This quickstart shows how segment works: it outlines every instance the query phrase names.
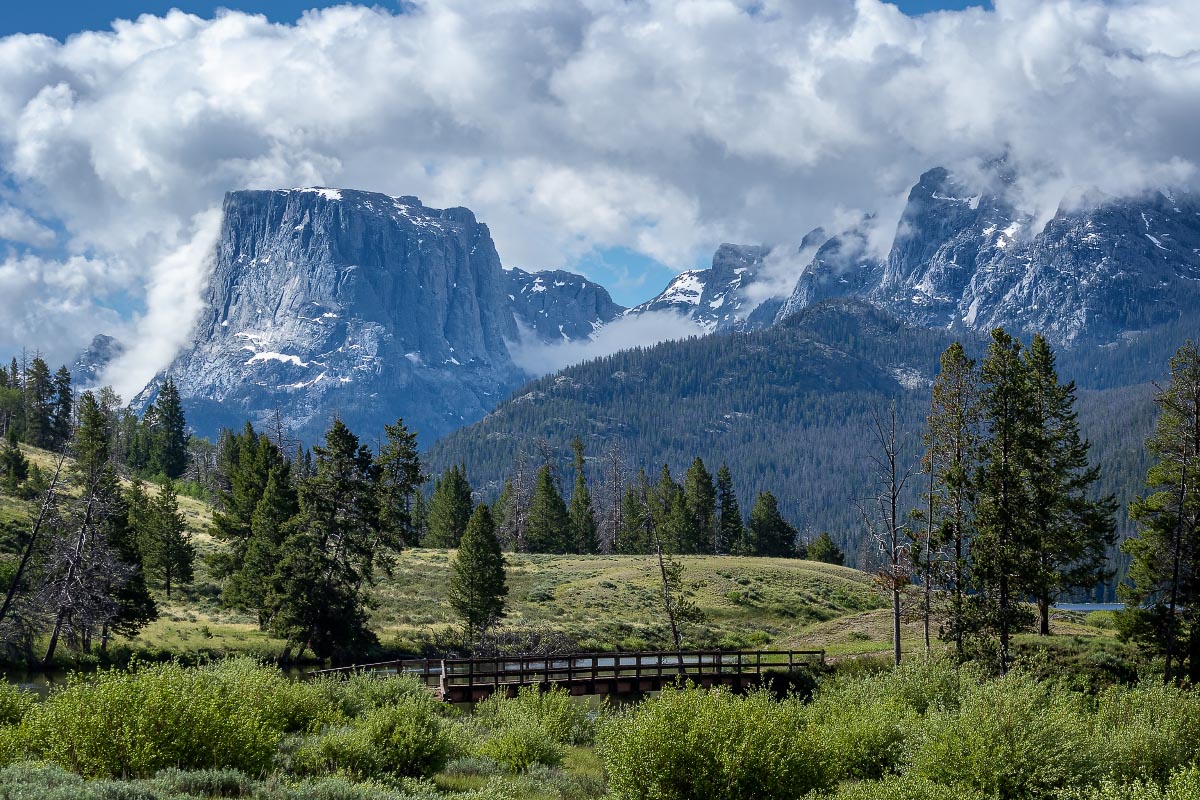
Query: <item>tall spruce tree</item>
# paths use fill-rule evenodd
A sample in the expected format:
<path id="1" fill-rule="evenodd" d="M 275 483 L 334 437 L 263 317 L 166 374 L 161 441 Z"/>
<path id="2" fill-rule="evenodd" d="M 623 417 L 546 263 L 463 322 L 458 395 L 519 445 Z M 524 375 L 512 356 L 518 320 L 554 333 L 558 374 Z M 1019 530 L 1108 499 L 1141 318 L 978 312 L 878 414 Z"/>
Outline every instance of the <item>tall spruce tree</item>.
<path id="1" fill-rule="evenodd" d="M 151 471 L 173 480 L 181 478 L 186 471 L 188 458 L 186 421 L 179 393 L 172 379 L 167 378 L 162 386 L 154 403 L 153 427 L 150 439 L 149 467 Z"/>
<path id="2" fill-rule="evenodd" d="M 299 495 L 300 509 L 280 549 L 279 561 L 268 588 L 264 614 L 270 630 L 290 643 L 288 647 L 311 648 L 317 656 L 340 661 L 360 655 L 376 640 L 367 625 L 367 593 L 374 583 L 376 567 L 388 544 L 380 532 L 376 468 L 372 453 L 339 418 L 326 433 L 324 447 L 314 447 L 316 473 L 301 484 Z"/>
<path id="3" fill-rule="evenodd" d="M 567 507 L 555 483 L 550 467 L 544 464 L 538 473 L 530 506 L 527 537 L 527 545 L 530 552 L 541 553 L 565 553 L 574 548 L 571 540 L 570 519 Z"/>
<path id="4" fill-rule="evenodd" d="M 298 512 L 298 497 L 290 476 L 290 464 L 284 463 L 271 468 L 262 494 L 251 515 L 250 535 L 238 568 L 230 577 L 222 596 L 223 601 L 230 605 L 259 615 L 260 624 L 266 624 L 267 587 L 280 557 L 282 546 L 290 532 L 290 524 Z"/>
<path id="5" fill-rule="evenodd" d="M 569 509 L 571 536 L 574 552 L 584 554 L 596 554 L 599 550 L 598 526 L 585 472 L 584 446 L 582 440 L 576 436 L 572 444 L 574 459 L 575 483 Z"/>
<path id="6" fill-rule="evenodd" d="M 1025 595 L 1024 577 L 1034 555 L 1036 544 L 1034 498 L 1028 478 L 1029 452 L 1034 427 L 1031 412 L 1033 405 L 1031 376 L 1021 355 L 1021 343 L 997 327 L 981 368 L 980 408 L 987 434 L 982 443 L 975 482 L 977 489 L 976 521 L 977 531 L 973 547 L 974 582 L 981 605 L 979 618 L 999 636 L 999 671 L 1006 672 L 1010 664 L 1011 636 L 1027 619 L 1021 601 Z"/>
<path id="7" fill-rule="evenodd" d="M 74 409 L 74 396 L 71 384 L 71 374 L 66 367 L 62 366 L 55 374 L 52 380 L 52 388 L 53 396 L 49 426 L 49 442 L 52 450 L 60 450 L 67 444 L 71 437 L 74 423 L 73 415 Z"/>
<path id="8" fill-rule="evenodd" d="M 724 554 L 735 552 L 743 537 L 744 525 L 730 470 L 723 462 L 717 473 L 716 495 L 717 511 L 717 553 Z"/>
<path id="9" fill-rule="evenodd" d="M 1050 608 L 1059 597 L 1075 589 L 1091 588 L 1112 575 L 1108 567 L 1108 555 L 1116 540 L 1115 512 L 1118 504 L 1112 495 L 1094 499 L 1101 469 L 1089 463 L 1090 445 L 1081 436 L 1075 410 L 1075 383 L 1059 383 L 1053 350 L 1045 338 L 1037 334 L 1025 352 L 1025 364 L 1031 384 L 1031 424 L 1028 465 L 1033 503 L 1033 559 L 1026 567 L 1024 584 L 1038 604 L 1040 635 L 1049 635 Z"/>
<path id="10" fill-rule="evenodd" d="M 148 576 L 161 582 L 169 600 L 174 588 L 192 582 L 196 551 L 187 529 L 186 522 L 179 509 L 174 481 L 168 480 L 162 486 L 156 496 L 149 499 L 144 527 L 139 536 L 143 565 Z"/>
<path id="11" fill-rule="evenodd" d="M 426 538 L 425 546 L 439 548 L 453 548 L 458 547 L 473 510 L 472 490 L 463 467 L 455 465 L 446 470 L 441 478 L 436 481 L 428 506 L 428 534 Z"/>
<path id="12" fill-rule="evenodd" d="M 930 509 L 934 530 L 932 546 L 945 549 L 944 573 L 941 577 L 950 596 L 943 636 L 954 642 L 957 659 L 965 660 L 965 637 L 970 626 L 968 608 L 970 548 L 973 537 L 973 517 L 975 462 L 979 440 L 978 373 L 974 361 L 968 358 L 961 344 L 955 341 L 941 356 L 939 373 L 933 384 L 925 438 L 927 450 L 924 465 L 932 480 Z"/>
<path id="13" fill-rule="evenodd" d="M 268 481 L 273 471 L 282 470 L 286 463 L 284 456 L 270 438 L 257 432 L 248 421 L 241 432 L 222 431 L 217 456 L 218 489 L 212 531 L 214 537 L 224 542 L 226 547 L 209 558 L 214 577 L 229 578 L 243 568 L 253 532 L 253 516 L 266 491 Z M 241 602 L 234 597 L 238 590 L 227 584 L 225 602 L 241 606 Z M 294 498 L 296 488 L 292 485 L 291 490 Z"/>
<path id="14" fill-rule="evenodd" d="M 473 646 L 483 632 L 503 616 L 505 600 L 508 591 L 505 574 L 505 563 L 489 508 L 481 503 L 472 514 L 452 563 L 448 598 L 452 607 L 465 624 L 469 646 Z"/>
<path id="15" fill-rule="evenodd" d="M 385 425 L 386 440 L 375 459 L 379 477 L 379 499 L 380 521 L 382 530 L 389 539 L 389 547 L 396 550 L 406 545 L 415 544 L 418 538 L 413 517 L 413 504 L 420 487 L 427 479 L 423 472 L 417 444 L 417 434 L 408 430 L 401 419 L 395 425 Z"/>
<path id="16" fill-rule="evenodd" d="M 1160 412 L 1153 435 L 1146 444 L 1155 461 L 1147 473 L 1147 493 L 1131 505 L 1131 517 L 1138 525 L 1138 534 L 1125 542 L 1124 549 L 1131 557 L 1130 585 L 1121 586 L 1121 596 L 1127 605 L 1120 624 L 1125 633 L 1165 658 L 1164 681 L 1185 678 L 1193 684 L 1200 680 L 1200 348 L 1190 340 L 1170 360 L 1170 379 L 1165 387 L 1159 387 L 1154 398 Z"/>
<path id="17" fill-rule="evenodd" d="M 46 363 L 40 356 L 35 356 L 24 374 L 24 399 L 23 403 L 24 441 L 32 446 L 45 449 L 52 448 L 54 441 L 54 430 L 53 417 L 55 396 L 52 376 Z"/>
<path id="18" fill-rule="evenodd" d="M 639 471 L 633 482 L 628 485 L 623 493 L 621 526 L 618 530 L 614 545 L 615 552 L 622 554 L 642 554 L 651 552 L 652 545 L 648 533 L 653 527 L 653 521 L 648 499 L 650 492 L 647 477 L 644 470 Z"/>
<path id="19" fill-rule="evenodd" d="M 684 495 L 686 502 L 688 517 L 688 529 L 685 533 L 687 539 L 682 542 L 680 552 L 701 553 L 715 553 L 718 535 L 716 509 L 716 489 L 711 475 L 700 457 L 696 457 L 686 472 L 684 484 Z"/>
<path id="20" fill-rule="evenodd" d="M 752 509 L 744 543 L 741 550 L 744 555 L 771 557 L 793 557 L 797 555 L 796 544 L 797 530 L 783 518 L 778 509 L 777 500 L 771 492 L 760 492 Z"/>

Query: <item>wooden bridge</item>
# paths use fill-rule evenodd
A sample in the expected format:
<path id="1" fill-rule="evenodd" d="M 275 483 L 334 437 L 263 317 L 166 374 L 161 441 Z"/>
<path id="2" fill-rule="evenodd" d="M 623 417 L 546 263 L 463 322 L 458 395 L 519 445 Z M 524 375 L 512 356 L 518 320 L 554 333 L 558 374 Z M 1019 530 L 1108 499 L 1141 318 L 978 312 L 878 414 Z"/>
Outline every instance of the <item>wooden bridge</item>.
<path id="1" fill-rule="evenodd" d="M 384 676 L 405 674 L 416 677 L 444 701 L 459 703 L 474 702 L 499 692 L 512 697 L 521 686 L 561 686 L 575 695 L 615 695 L 658 691 L 682 678 L 706 687 L 722 685 L 740 689 L 759 682 L 766 673 L 789 672 L 802 665 L 824 663 L 824 650 L 736 652 L 708 651 L 613 653 L 585 653 L 556 656 L 534 656 L 483 658 L 410 659 L 323 670 L 312 675 L 348 675 L 356 673 Z"/>

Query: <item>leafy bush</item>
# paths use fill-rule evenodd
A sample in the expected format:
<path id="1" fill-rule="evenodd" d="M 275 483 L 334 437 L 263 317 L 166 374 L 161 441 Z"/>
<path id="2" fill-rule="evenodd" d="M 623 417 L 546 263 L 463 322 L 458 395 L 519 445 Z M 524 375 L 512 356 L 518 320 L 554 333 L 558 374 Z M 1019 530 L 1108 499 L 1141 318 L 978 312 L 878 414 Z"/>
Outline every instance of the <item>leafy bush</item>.
<path id="1" fill-rule="evenodd" d="M 556 742 L 563 744 L 590 744 L 594 738 L 594 723 L 586 707 L 573 699 L 568 691 L 556 686 L 542 692 L 537 686 L 520 687 L 514 699 L 496 693 L 476 705 L 475 716 L 480 723 L 489 728 L 500 729 L 510 726 L 531 723 L 540 727 Z"/>
<path id="2" fill-rule="evenodd" d="M 777 701 L 762 691 L 741 698 L 723 690 L 708 690 L 692 687 L 665 689 L 657 699 L 648 700 L 603 724 L 598 737 L 598 750 L 607 771 L 611 796 L 616 800 L 681 800 L 700 797 L 721 800 L 795 798 L 810 790 L 826 788 L 831 780 L 822 754 L 823 744 L 807 730 L 806 708 L 797 700 Z"/>
<path id="3" fill-rule="evenodd" d="M 428 698 L 428 693 L 418 678 L 408 675 L 382 677 L 365 673 L 355 673 L 345 678 L 324 676 L 306 684 L 323 695 L 327 701 L 337 706 L 347 718 L 358 717 L 373 709 L 386 706 L 396 706 L 415 698 Z"/>
<path id="4" fill-rule="evenodd" d="M 1117 628 L 1117 612 L 1112 610 L 1099 610 L 1088 613 L 1084 618 L 1084 624 L 1090 627 L 1114 630 Z"/>
<path id="5" fill-rule="evenodd" d="M 977 790 L 1000 800 L 1029 800 L 1051 797 L 1060 789 L 1089 781 L 1094 773 L 1088 723 L 1078 696 L 1050 688 L 1021 673 L 1011 673 L 1006 677 L 964 688 L 959 708 L 931 711 L 916 735 L 916 747 L 912 757 L 912 771 L 916 776 L 947 785 Z"/>
<path id="6" fill-rule="evenodd" d="M 37 696 L 32 692 L 21 689 L 16 685 L 0 681 L 0 726 L 8 726 L 18 724 L 24 718 L 26 714 L 37 702 Z"/>
<path id="7" fill-rule="evenodd" d="M 1118 782 L 1150 781 L 1162 786 L 1175 770 L 1195 763 L 1200 756 L 1200 700 L 1194 692 L 1157 684 L 1144 684 L 1134 688 L 1113 688 L 1100 697 L 1094 722 L 1099 744 L 1098 757 L 1108 777 Z"/>
<path id="8" fill-rule="evenodd" d="M 534 765 L 556 766 L 561 763 L 565 754 L 563 746 L 542 726 L 531 720 L 523 720 L 507 724 L 488 737 L 478 748 L 479 755 L 492 760 L 511 772 L 522 772 Z"/>
<path id="9" fill-rule="evenodd" d="M 1121 783 L 1110 778 L 1105 780 L 1097 787 L 1078 789 L 1063 795 L 1064 800 L 1200 800 L 1200 769 L 1194 766 L 1188 770 L 1180 771 L 1174 774 L 1165 788 L 1153 783 L 1138 782 L 1134 783 Z"/>
<path id="10" fill-rule="evenodd" d="M 196 769 L 226 767 L 259 774 L 269 766 L 282 733 L 263 707 L 263 698 L 253 698 L 225 672 L 212 668 L 188 669 L 171 663 L 133 671 L 106 670 L 88 678 L 72 677 L 64 687 L 54 690 L 46 701 L 31 707 L 16 732 L 16 745 L 25 751 L 90 777 L 148 777 L 166 768 Z"/>
<path id="11" fill-rule="evenodd" d="M 989 800 L 983 794 L 954 787 L 945 786 L 909 776 L 893 776 L 881 781 L 849 782 L 842 784 L 829 800 Z"/>
<path id="12" fill-rule="evenodd" d="M 916 713 L 897 697 L 872 691 L 873 680 L 859 683 L 842 683 L 830 690 L 819 693 L 810 710 L 811 736 L 822 742 L 833 778 L 837 780 L 866 780 L 880 778 L 898 768 L 903 755 L 906 732 Z"/>
<path id="13" fill-rule="evenodd" d="M 426 777 L 439 772 L 455 753 L 456 747 L 446 723 L 431 711 L 428 702 L 409 702 L 402 705 L 376 708 L 349 726 L 334 729 L 306 741 L 294 755 L 293 769 L 300 774 L 311 775 L 340 774 L 356 779 L 362 779 L 390 776 Z"/>

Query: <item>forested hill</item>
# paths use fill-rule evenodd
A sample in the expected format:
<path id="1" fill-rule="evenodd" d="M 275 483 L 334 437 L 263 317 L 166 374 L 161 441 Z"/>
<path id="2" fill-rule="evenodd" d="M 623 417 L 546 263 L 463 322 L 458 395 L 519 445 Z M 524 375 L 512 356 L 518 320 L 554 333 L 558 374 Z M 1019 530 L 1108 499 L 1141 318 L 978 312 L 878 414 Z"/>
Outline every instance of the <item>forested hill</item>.
<path id="1" fill-rule="evenodd" d="M 953 338 L 946 333 L 905 324 L 871 306 L 855 300 L 833 300 L 813 307 L 780 325 L 756 332 L 720 334 L 629 350 L 572 367 L 527 385 L 483 420 L 436 443 L 427 453 L 434 473 L 450 464 L 464 462 L 473 485 L 486 494 L 495 494 L 520 450 L 534 451 L 540 438 L 565 459 L 573 436 L 582 436 L 592 460 L 615 444 L 623 450 L 626 464 L 655 473 L 664 461 L 678 477 L 697 454 L 714 470 L 723 461 L 729 464 L 742 505 L 747 509 L 758 491 L 770 490 L 780 498 L 782 510 L 802 529 L 830 530 L 846 541 L 858 518 L 853 491 L 866 485 L 865 433 L 873 415 L 895 397 L 906 430 L 916 431 L 925 412 L 927 390 L 940 355 Z"/>
<path id="2" fill-rule="evenodd" d="M 861 565 L 860 516 L 854 500 L 871 495 L 871 419 L 894 398 L 912 462 L 917 460 L 930 386 L 941 352 L 958 337 L 975 357 L 982 354 L 984 344 L 974 334 L 915 327 L 858 300 L 838 299 L 817 304 L 775 326 L 758 332 L 726 333 L 631 350 L 569 368 L 525 386 L 484 419 L 434 444 L 427 454 L 434 474 L 453 463 L 464 463 L 473 486 L 494 497 L 520 450 L 537 454 L 539 439 L 566 464 L 573 436 L 583 436 L 592 465 L 614 444 L 622 449 L 626 464 L 655 473 L 664 461 L 678 477 L 697 454 L 713 469 L 727 462 L 744 509 L 762 489 L 777 494 L 782 512 L 803 532 L 830 531 L 845 548 L 852 564 Z M 1080 389 L 1080 421 L 1106 471 L 1103 484 L 1124 502 L 1141 488 L 1146 462 L 1142 447 L 1153 421 L 1150 387 L 1144 383 L 1145 365 L 1137 375 L 1107 366 L 1126 362 L 1128 345 L 1098 353 L 1060 353 L 1062 379 L 1085 378 L 1083 383 L 1106 388 Z M 1161 373 L 1171 352 L 1163 340 L 1158 368 Z M 1122 508 L 1122 533 L 1129 531 Z"/>

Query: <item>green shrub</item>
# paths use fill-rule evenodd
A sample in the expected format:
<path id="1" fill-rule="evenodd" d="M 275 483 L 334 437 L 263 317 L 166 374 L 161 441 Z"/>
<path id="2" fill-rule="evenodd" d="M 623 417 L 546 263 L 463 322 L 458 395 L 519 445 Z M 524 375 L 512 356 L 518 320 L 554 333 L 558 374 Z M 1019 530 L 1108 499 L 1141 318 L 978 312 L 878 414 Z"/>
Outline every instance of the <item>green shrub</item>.
<path id="1" fill-rule="evenodd" d="M 590 744 L 594 738 L 594 724 L 586 706 L 572 698 L 569 692 L 556 686 L 542 692 L 537 686 L 520 687 L 514 699 L 496 693 L 475 706 L 475 718 L 486 727 L 497 729 L 529 723 L 539 726 L 556 742 L 569 745 Z"/>
<path id="2" fill-rule="evenodd" d="M 164 795 L 198 795 L 206 797 L 235 798 L 250 797 L 257 783 L 244 773 L 231 769 L 186 770 L 168 769 L 159 772 L 151 784 Z"/>
<path id="3" fill-rule="evenodd" d="M 1135 688 L 1113 688 L 1100 696 L 1094 723 L 1099 747 L 1098 758 L 1107 776 L 1118 782 L 1150 781 L 1162 786 L 1175 770 L 1195 763 L 1200 756 L 1200 699 L 1193 692 L 1149 682 Z"/>
<path id="4" fill-rule="evenodd" d="M 1088 613 L 1084 618 L 1084 624 L 1090 627 L 1114 630 L 1117 628 L 1117 612 L 1110 610 L 1101 610 Z"/>
<path id="5" fill-rule="evenodd" d="M 1099 786 L 1073 790 L 1063 795 L 1063 800 L 1200 800 L 1200 769 L 1194 766 L 1189 769 L 1175 773 L 1165 788 L 1156 784 L 1143 782 L 1122 783 L 1107 777 Z"/>
<path id="6" fill-rule="evenodd" d="M 916 713 L 897 697 L 872 691 L 873 680 L 860 683 L 842 683 L 835 688 L 819 693 L 810 710 L 811 736 L 823 743 L 832 779 L 838 780 L 867 780 L 880 778 L 897 769 L 904 753 L 905 735 Z"/>
<path id="7" fill-rule="evenodd" d="M 1021 673 L 1011 673 L 1004 678 L 963 688 L 959 708 L 931 711 L 917 732 L 911 771 L 919 777 L 947 785 L 977 790 L 1000 800 L 1031 800 L 1050 797 L 1067 786 L 1089 782 L 1094 773 L 1088 721 L 1079 697 L 1062 690 L 1054 690 Z"/>
<path id="8" fill-rule="evenodd" d="M 17 731 L 17 744 L 31 755 L 40 757 L 89 777 L 148 777 L 165 768 L 196 769 L 227 767 L 257 775 L 269 767 L 282 732 L 268 720 L 263 708 L 226 674 L 213 668 L 191 669 L 168 663 L 133 671 L 105 670 L 85 679 L 76 676 L 28 712 Z"/>
<path id="9" fill-rule="evenodd" d="M 0 683 L 0 726 L 9 726 L 19 724 L 27 713 L 37 702 L 37 697 L 33 692 L 21 689 L 16 685 L 8 683 Z"/>
<path id="10" fill-rule="evenodd" d="M 509 771 L 522 772 L 534 765 L 556 766 L 561 763 L 565 754 L 563 746 L 542 726 L 531 720 L 508 723 L 492 734 L 479 746 L 478 752 L 482 757 L 493 760 Z"/>
<path id="11" fill-rule="evenodd" d="M 607 771 L 611 796 L 615 800 L 683 800 L 694 798 L 725 800 L 795 798 L 810 790 L 826 788 L 831 781 L 822 752 L 824 745 L 808 731 L 805 707 L 797 700 L 775 701 L 766 691 L 738 697 L 725 690 L 707 690 L 691 687 L 665 689 L 658 698 L 646 701 L 607 721 L 599 731 L 597 748 Z"/>
<path id="12" fill-rule="evenodd" d="M 351 725 L 330 730 L 304 742 L 294 755 L 292 768 L 301 775 L 341 774 L 358 780 L 387 776 L 428 777 L 440 771 L 457 750 L 447 723 L 431 712 L 427 703 L 410 702 L 400 706 L 375 708 Z"/>
<path id="13" fill-rule="evenodd" d="M 375 708 L 386 706 L 396 706 L 415 698 L 429 698 L 429 693 L 416 677 L 408 675 L 382 677 L 365 673 L 355 673 L 347 677 L 323 676 L 307 684 L 323 695 L 327 701 L 337 706 L 346 717 L 357 717 Z"/>
<path id="14" fill-rule="evenodd" d="M 945 786 L 910 776 L 892 776 L 882 781 L 847 782 L 841 785 L 829 800 L 989 800 L 983 794 L 954 787 Z"/>
<path id="15" fill-rule="evenodd" d="M 343 776 L 318 777 L 293 783 L 273 781 L 260 788 L 255 796 L 255 800 L 444 800 L 432 783 L 427 781 L 401 781 L 396 784 L 371 781 L 356 781 Z"/>

